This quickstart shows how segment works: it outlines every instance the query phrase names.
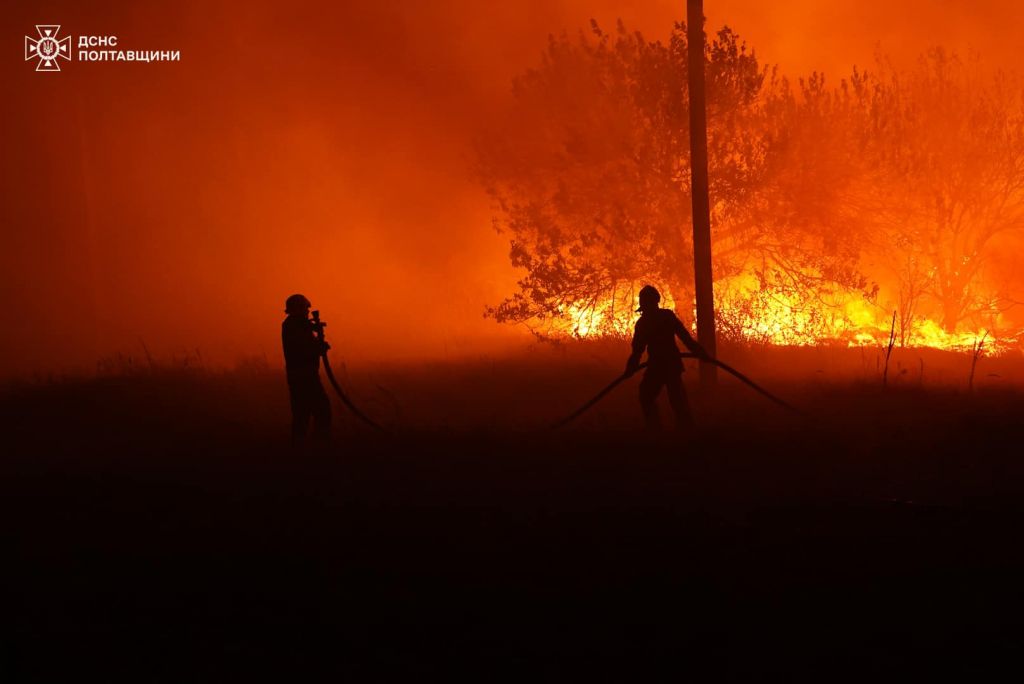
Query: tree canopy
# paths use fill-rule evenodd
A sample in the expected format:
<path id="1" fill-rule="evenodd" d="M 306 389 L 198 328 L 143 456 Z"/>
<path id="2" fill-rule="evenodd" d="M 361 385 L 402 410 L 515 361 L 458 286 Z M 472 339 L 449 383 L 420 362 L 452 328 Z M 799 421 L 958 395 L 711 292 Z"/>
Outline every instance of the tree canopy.
<path id="1" fill-rule="evenodd" d="M 924 56 L 914 70 L 899 71 L 880 58 L 874 73 L 857 70 L 834 85 L 819 73 L 792 82 L 767 65 L 727 26 L 706 41 L 704 53 L 707 85 L 710 194 L 716 279 L 746 278 L 759 293 L 718 292 L 733 309 L 720 313 L 726 333 L 743 325 L 736 312 L 769 294 L 818 315 L 852 295 L 876 305 L 880 290 L 900 309 L 901 330 L 908 335 L 921 315 L 934 313 L 948 330 L 979 315 L 995 316 L 1012 303 L 1005 278 L 998 285 L 988 269 L 1000 266 L 994 256 L 1001 239 L 1020 230 L 1024 221 L 1024 91 L 1016 77 L 991 73 L 937 49 Z M 475 169 L 495 205 L 494 227 L 510 237 L 510 261 L 524 272 L 515 293 L 486 311 L 498 321 L 527 323 L 542 334 L 549 330 L 617 332 L 630 320 L 636 291 L 645 283 L 656 284 L 686 318 L 693 309 L 686 28 L 677 22 L 667 43 L 649 40 L 619 24 L 612 35 L 595 25 L 577 37 L 552 37 L 539 65 L 515 79 L 510 107 L 478 138 Z"/>

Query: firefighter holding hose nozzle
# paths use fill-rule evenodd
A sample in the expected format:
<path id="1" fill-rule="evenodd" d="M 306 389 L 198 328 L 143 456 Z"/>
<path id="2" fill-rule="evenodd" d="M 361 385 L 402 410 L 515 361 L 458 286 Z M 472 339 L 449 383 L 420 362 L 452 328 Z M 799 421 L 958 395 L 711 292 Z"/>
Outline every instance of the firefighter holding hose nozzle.
<path id="1" fill-rule="evenodd" d="M 632 352 L 627 361 L 625 375 L 630 377 L 639 370 L 641 356 L 646 350 L 648 357 L 647 367 L 639 388 L 639 398 L 647 427 L 652 430 L 661 430 L 661 421 L 656 401 L 662 387 L 666 389 L 669 401 L 675 415 L 677 429 L 683 430 L 694 426 L 686 391 L 682 383 L 683 363 L 674 338 L 679 338 L 691 353 L 701 359 L 709 359 L 707 353 L 691 335 L 672 310 L 659 307 L 661 295 L 654 286 L 647 285 L 639 292 L 639 306 L 637 310 L 641 315 L 635 326 L 632 342 Z"/>
<path id="2" fill-rule="evenodd" d="M 331 419 L 331 405 L 320 379 L 320 359 L 329 346 L 315 334 L 313 321 L 309 319 L 311 304 L 307 298 L 299 293 L 287 297 L 285 312 L 287 316 L 282 325 L 282 338 L 292 415 L 291 437 L 293 446 L 300 446 L 305 442 L 311 418 L 313 423 L 313 436 L 318 442 L 325 443 L 329 439 Z"/>

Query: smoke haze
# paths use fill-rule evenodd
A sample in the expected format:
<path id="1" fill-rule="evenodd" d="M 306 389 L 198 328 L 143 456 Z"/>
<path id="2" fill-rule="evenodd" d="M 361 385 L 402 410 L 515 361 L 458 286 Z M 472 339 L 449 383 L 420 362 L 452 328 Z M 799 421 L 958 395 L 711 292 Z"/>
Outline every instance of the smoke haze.
<path id="1" fill-rule="evenodd" d="M 159 358 L 201 349 L 205 358 L 227 364 L 247 354 L 279 359 L 278 325 L 285 296 L 303 291 L 331 324 L 328 334 L 343 357 L 420 359 L 486 353 L 530 342 L 527 333 L 482 318 L 483 305 L 498 301 L 515 287 L 516 274 L 508 264 L 506 239 L 491 230 L 489 202 L 469 172 L 472 141 L 480 126 L 507 101 L 512 77 L 537 63 L 550 33 L 585 31 L 591 17 L 610 28 L 618 17 L 650 38 L 661 38 L 685 12 L 684 0 L 625 6 L 608 0 L 527 0 L 509 3 L 438 0 L 365 2 L 193 2 L 21 3 L 4 14 L 3 193 L 4 239 L 0 296 L 9 322 L 0 347 L 0 375 L 11 376 L 62 368 L 91 368 L 100 357 L 119 351 L 140 356 L 142 341 Z M 837 3 L 706 0 L 710 29 L 729 24 L 767 61 L 793 76 L 820 69 L 836 79 L 854 64 L 869 65 L 876 48 L 907 61 L 932 44 L 979 52 L 993 65 L 1016 69 L 1024 7 L 1012 2 Z M 20 56 L 22 38 L 39 23 L 60 23 L 76 54 L 79 35 L 117 35 L 122 49 L 180 49 L 182 62 L 143 64 L 71 61 L 59 74 L 36 73 Z"/>

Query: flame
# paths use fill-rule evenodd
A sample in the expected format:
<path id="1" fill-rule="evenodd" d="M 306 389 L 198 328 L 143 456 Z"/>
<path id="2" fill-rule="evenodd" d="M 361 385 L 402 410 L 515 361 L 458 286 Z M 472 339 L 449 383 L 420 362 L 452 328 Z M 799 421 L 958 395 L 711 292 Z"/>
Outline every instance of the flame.
<path id="1" fill-rule="evenodd" d="M 1021 347 L 1016 335 L 996 334 L 1001 317 L 993 317 L 993 326 L 948 332 L 935 320 L 921 316 L 894 322 L 892 308 L 871 300 L 859 291 L 841 290 L 820 291 L 801 296 L 763 285 L 753 274 L 744 274 L 716 281 L 716 320 L 720 336 L 742 342 L 783 346 L 808 346 L 841 345 L 851 347 L 887 345 L 892 334 L 895 346 L 939 349 L 969 353 L 982 344 L 986 354 L 999 355 Z M 635 312 L 634 284 L 602 299 L 575 302 L 561 307 L 548 332 L 557 337 L 591 338 L 606 337 L 629 337 L 639 314 Z M 679 310 L 670 293 L 664 293 L 662 306 Z M 688 323 L 694 328 L 695 312 L 691 309 Z"/>
<path id="2" fill-rule="evenodd" d="M 582 300 L 560 306 L 546 331 L 556 337 L 594 338 L 601 337 L 626 337 L 632 334 L 634 325 L 638 317 L 636 294 L 642 284 L 630 283 L 621 287 L 617 287 L 608 295 L 591 300 Z M 675 308 L 675 301 L 669 291 L 663 289 L 661 305 L 668 308 Z"/>

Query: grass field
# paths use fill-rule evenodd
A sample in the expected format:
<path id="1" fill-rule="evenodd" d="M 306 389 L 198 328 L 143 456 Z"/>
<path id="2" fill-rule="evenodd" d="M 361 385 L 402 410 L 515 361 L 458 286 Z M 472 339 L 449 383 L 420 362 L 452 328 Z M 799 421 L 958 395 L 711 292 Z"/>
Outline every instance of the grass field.
<path id="1" fill-rule="evenodd" d="M 453 680 L 605 681 L 918 680 L 937 674 L 988 680 L 1017 663 L 1024 627 L 1021 609 L 1024 409 L 1024 362 L 1015 357 L 980 360 L 969 392 L 969 356 L 897 349 L 883 388 L 877 350 L 724 349 L 721 356 L 804 410 L 805 416 L 786 413 L 727 378 L 713 397 L 690 392 L 700 427 L 690 435 L 642 433 L 634 379 L 565 431 L 539 429 L 574 408 L 618 374 L 624 361 L 621 345 L 593 344 L 544 349 L 511 358 L 427 363 L 408 367 L 335 365 L 339 377 L 366 411 L 395 429 L 391 435 L 373 435 L 336 408 L 335 440 L 329 448 L 298 453 L 287 449 L 287 396 L 281 372 L 254 362 L 229 370 L 124 364 L 100 377 L 15 383 L 4 392 L 4 536 L 8 549 L 4 681 L 234 681 L 269 676 L 290 681 L 442 681 Z"/>

